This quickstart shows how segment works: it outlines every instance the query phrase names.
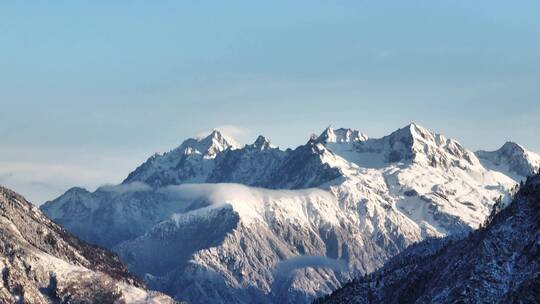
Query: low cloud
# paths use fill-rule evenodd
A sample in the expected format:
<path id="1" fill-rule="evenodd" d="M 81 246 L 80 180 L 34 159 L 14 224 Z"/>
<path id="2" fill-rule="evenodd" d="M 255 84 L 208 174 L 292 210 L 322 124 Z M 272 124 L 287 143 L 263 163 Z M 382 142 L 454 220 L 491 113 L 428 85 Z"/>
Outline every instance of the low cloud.
<path id="1" fill-rule="evenodd" d="M 239 184 L 231 184 L 224 183 L 220 184 L 184 184 L 176 186 L 168 186 L 160 189 L 159 191 L 182 200 L 192 200 L 204 198 L 210 202 L 208 203 L 222 203 L 232 201 L 251 201 L 256 200 L 249 187 Z"/>
<path id="2" fill-rule="evenodd" d="M 316 214 L 325 214 L 325 218 L 333 223 L 337 222 L 335 209 L 329 207 L 336 204 L 335 197 L 328 192 L 320 189 L 286 190 L 281 190 L 267 189 L 247 186 L 240 184 L 223 183 L 219 184 L 186 184 L 175 186 L 168 186 L 157 191 L 169 196 L 171 200 L 190 202 L 197 202 L 189 208 L 221 208 L 225 206 L 231 206 L 235 212 L 239 214 L 242 219 L 246 221 L 256 220 L 265 221 L 266 214 L 265 210 L 272 209 L 277 207 L 285 213 L 290 220 L 299 221 L 309 221 L 320 216 Z"/>
<path id="3" fill-rule="evenodd" d="M 304 198 L 308 196 L 317 196 L 331 202 L 336 199 L 328 192 L 317 188 L 296 190 L 280 190 L 252 187 L 240 184 L 230 183 L 217 183 L 215 184 L 185 184 L 165 187 L 160 189 L 159 192 L 174 196 L 179 199 L 186 200 L 191 200 L 205 198 L 211 203 L 220 203 L 236 201 L 239 202 L 260 202 L 264 200 L 279 200 L 283 198 L 288 198 L 293 197 Z"/>
<path id="4" fill-rule="evenodd" d="M 132 182 L 132 183 L 116 185 L 106 185 L 102 186 L 97 189 L 98 191 L 111 192 L 115 193 L 116 194 L 121 194 L 135 192 L 142 192 L 151 191 L 152 187 L 145 183 L 141 182 Z"/>

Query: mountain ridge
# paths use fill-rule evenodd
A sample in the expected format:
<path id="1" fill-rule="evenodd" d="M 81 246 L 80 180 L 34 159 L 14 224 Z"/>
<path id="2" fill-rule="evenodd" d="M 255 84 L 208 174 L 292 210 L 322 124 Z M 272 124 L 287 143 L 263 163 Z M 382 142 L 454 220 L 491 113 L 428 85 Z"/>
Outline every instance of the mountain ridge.
<path id="1" fill-rule="evenodd" d="M 176 149 L 162 155 L 151 157 L 147 162 L 164 161 L 164 165 L 143 165 L 135 170 L 128 182 L 90 192 L 75 191 L 43 205 L 42 210 L 83 239 L 114 249 L 153 287 L 182 300 L 200 303 L 207 301 L 218 303 L 250 303 L 256 300 L 262 303 L 283 303 L 306 302 L 333 290 L 356 274 L 369 273 L 413 243 L 429 237 L 466 233 L 479 226 L 489 214 L 496 198 L 509 196 L 512 187 L 523 177 L 485 168 L 475 154 L 454 140 L 432 132 L 414 123 L 381 138 L 360 137 L 361 132 L 342 128 L 338 132 L 327 129 L 319 136 L 312 136 L 307 143 L 294 149 L 283 150 L 271 146 L 268 139 L 260 137 L 251 145 L 224 149 L 210 157 L 204 157 L 204 152 L 185 154 Z M 147 250 L 159 244 L 172 244 L 173 240 L 200 245 L 182 248 L 167 245 L 167 256 L 183 257 L 160 266 L 161 272 L 153 271 L 147 266 L 158 250 Z M 283 263 L 297 260 L 304 261 L 319 261 L 316 265 L 300 267 L 286 277 L 270 271 Z M 336 263 L 324 259 L 334 260 L 347 265 L 346 270 L 327 267 Z M 99 221 L 106 224 L 97 228 L 90 223 Z M 195 235 L 201 239 L 185 239 L 187 235 Z M 203 231 L 218 231 L 214 235 Z M 325 195 L 314 195 L 322 190 Z"/>

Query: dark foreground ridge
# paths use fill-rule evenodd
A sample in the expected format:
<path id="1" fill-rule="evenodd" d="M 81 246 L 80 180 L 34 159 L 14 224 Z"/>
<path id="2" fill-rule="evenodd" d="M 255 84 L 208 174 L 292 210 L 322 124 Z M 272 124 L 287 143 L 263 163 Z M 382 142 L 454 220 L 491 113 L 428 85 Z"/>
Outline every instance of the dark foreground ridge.
<path id="1" fill-rule="evenodd" d="M 139 303 L 149 303 L 155 299 L 160 299 L 164 303 L 171 303 L 170 298 L 154 293 L 146 292 L 143 282 L 130 273 L 120 261 L 117 255 L 106 250 L 86 243 L 70 234 L 43 215 L 39 209 L 11 190 L 0 187 L 0 268 L 2 272 L 2 282 L 0 286 L 0 303 L 129 303 L 133 300 L 143 300 Z"/>

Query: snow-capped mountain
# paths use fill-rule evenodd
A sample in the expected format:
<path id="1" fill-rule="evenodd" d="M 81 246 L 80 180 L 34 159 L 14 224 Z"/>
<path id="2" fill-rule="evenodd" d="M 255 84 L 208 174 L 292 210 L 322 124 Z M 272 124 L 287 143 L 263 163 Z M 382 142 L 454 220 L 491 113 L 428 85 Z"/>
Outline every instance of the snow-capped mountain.
<path id="1" fill-rule="evenodd" d="M 101 187 L 92 193 L 80 188 L 71 189 L 59 198 L 44 205 L 41 210 L 81 238 L 115 250 L 151 287 L 192 303 L 294 303 L 305 302 L 330 292 L 355 275 L 373 271 L 411 244 L 427 237 L 463 233 L 479 226 L 490 212 L 493 203 L 499 196 L 508 197 L 511 188 L 525 176 L 486 166 L 470 151 L 457 142 L 412 123 L 383 138 L 373 139 L 356 130 L 327 128 L 320 136 L 313 136 L 306 144 L 293 149 L 282 150 L 271 145 L 269 140 L 261 136 L 253 144 L 240 147 L 216 131 L 205 138 L 188 140 L 170 152 L 152 157 L 128 176 L 121 185 Z M 519 159 L 524 155 L 512 154 Z"/>
<path id="2" fill-rule="evenodd" d="M 320 299 L 317 303 L 452 303 L 538 303 L 540 299 L 540 174 L 529 179 L 519 191 L 510 205 L 495 215 L 486 227 L 473 232 L 463 239 L 449 238 L 443 239 L 434 239 L 412 246 L 391 260 L 382 268 L 376 272 L 353 281 L 324 299 Z"/>
<path id="3" fill-rule="evenodd" d="M 162 155 L 156 154 L 149 159 L 134 171 L 128 175 L 124 183 L 130 183 L 134 181 L 143 181 L 148 184 L 154 186 L 160 186 L 190 182 L 199 182 L 204 181 L 207 177 L 208 173 L 212 171 L 214 164 L 214 159 L 219 153 L 229 149 L 234 149 L 238 147 L 234 140 L 230 139 L 223 135 L 218 130 L 214 130 L 210 135 L 204 138 L 194 138 L 184 141 L 180 146 L 173 150 Z"/>
<path id="4" fill-rule="evenodd" d="M 141 281 L 128 272 L 127 268 L 121 263 L 116 255 L 106 250 L 87 244 L 68 233 L 50 220 L 36 207 L 28 202 L 22 196 L 0 186 L 0 265 L 3 283 L 0 287 L 0 303 L 7 303 L 157 303 L 173 303 L 172 299 L 159 293 L 147 291 Z"/>
<path id="5" fill-rule="evenodd" d="M 485 151 L 477 151 L 476 154 L 485 167 L 502 172 L 510 176 L 529 176 L 535 173 L 540 167 L 540 155 L 528 151 L 518 144 L 511 142 L 506 142 L 500 149 L 491 152 Z"/>
<path id="6" fill-rule="evenodd" d="M 330 154 L 324 146 L 314 139 L 294 150 L 283 151 L 271 145 L 269 140 L 261 136 L 252 144 L 240 149 L 217 130 L 207 137 L 200 139 L 188 139 L 177 148 L 162 155 L 155 155 L 129 175 L 123 184 L 129 184 L 135 182 L 141 182 L 156 187 L 189 183 L 202 183 L 236 182 L 242 184 L 272 188 L 305 188 L 317 186 L 339 176 L 339 170 L 323 163 L 324 154 Z"/>
<path id="7" fill-rule="evenodd" d="M 357 130 L 347 129 L 343 128 L 335 129 L 329 127 L 324 130 L 322 134 L 319 136 L 319 140 L 324 143 L 347 143 L 364 141 L 368 139 L 367 135 L 364 134 Z"/>

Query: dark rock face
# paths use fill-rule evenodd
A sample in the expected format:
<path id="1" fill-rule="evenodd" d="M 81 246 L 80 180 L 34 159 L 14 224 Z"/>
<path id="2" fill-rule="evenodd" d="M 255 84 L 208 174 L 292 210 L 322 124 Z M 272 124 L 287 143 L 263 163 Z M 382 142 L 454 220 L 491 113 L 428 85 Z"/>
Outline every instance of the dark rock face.
<path id="1" fill-rule="evenodd" d="M 540 174 L 529 179 L 516 195 L 512 203 L 506 208 L 499 212 L 487 226 L 471 233 L 462 239 L 450 238 L 430 240 L 411 247 L 391 260 L 380 270 L 351 282 L 324 299 L 320 299 L 315 303 L 539 303 L 540 297 Z"/>

